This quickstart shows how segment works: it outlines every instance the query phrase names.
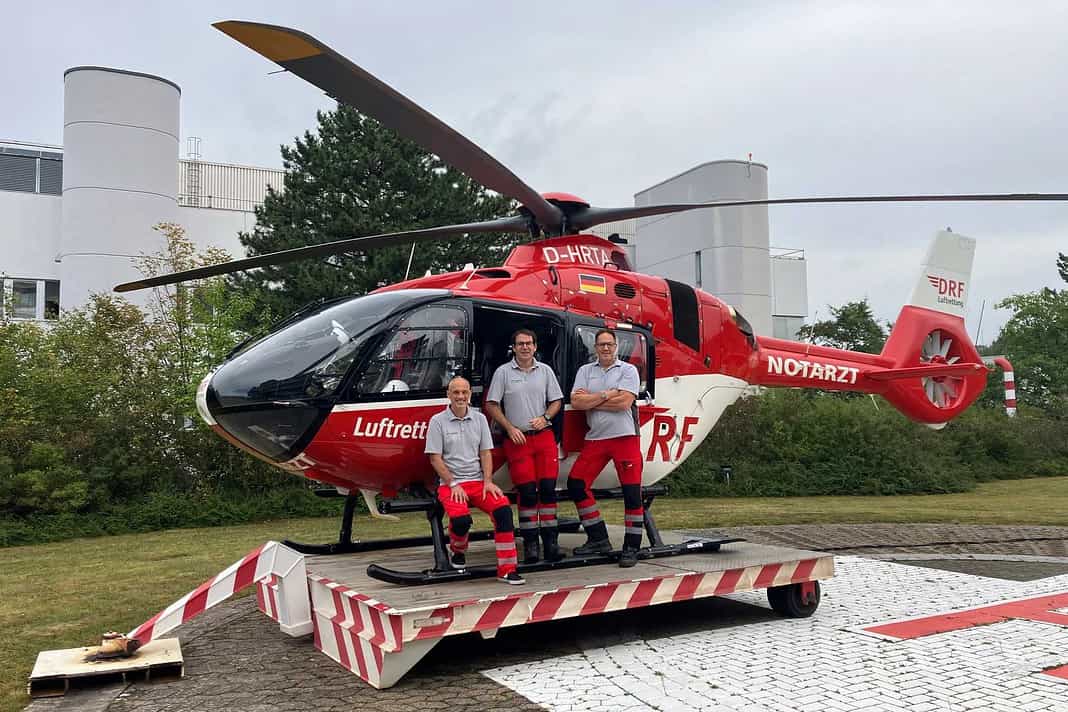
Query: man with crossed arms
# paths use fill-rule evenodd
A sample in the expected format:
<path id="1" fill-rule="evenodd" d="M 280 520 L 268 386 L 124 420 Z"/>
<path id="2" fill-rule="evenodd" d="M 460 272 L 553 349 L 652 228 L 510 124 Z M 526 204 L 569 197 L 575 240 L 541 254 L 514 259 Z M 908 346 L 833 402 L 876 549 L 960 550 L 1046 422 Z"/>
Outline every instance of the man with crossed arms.
<path id="1" fill-rule="evenodd" d="M 504 444 L 511 479 L 518 492 L 519 527 L 523 540 L 524 564 L 535 563 L 539 560 L 539 532 L 544 548 L 544 559 L 553 563 L 563 558 L 558 545 L 558 533 L 556 489 L 559 467 L 557 446 L 550 423 L 562 405 L 563 394 L 553 370 L 535 358 L 537 343 L 534 331 L 519 328 L 512 336 L 514 359 L 496 369 L 485 397 L 484 409 L 508 434 Z"/>
<path id="2" fill-rule="evenodd" d="M 610 553 L 612 549 L 605 524 L 600 514 L 590 486 L 610 460 L 614 463 L 624 497 L 625 517 L 624 543 L 619 564 L 622 568 L 636 565 L 638 551 L 641 545 L 644 519 L 641 491 L 643 464 L 640 445 L 636 400 L 640 385 L 639 373 L 634 365 L 617 359 L 617 340 L 612 330 L 603 327 L 595 336 L 597 361 L 581 366 L 577 372 L 571 396 L 571 404 L 574 409 L 586 411 L 588 430 L 584 446 L 570 473 L 567 484 L 569 493 L 575 504 L 588 541 L 572 551 L 575 556 Z"/>

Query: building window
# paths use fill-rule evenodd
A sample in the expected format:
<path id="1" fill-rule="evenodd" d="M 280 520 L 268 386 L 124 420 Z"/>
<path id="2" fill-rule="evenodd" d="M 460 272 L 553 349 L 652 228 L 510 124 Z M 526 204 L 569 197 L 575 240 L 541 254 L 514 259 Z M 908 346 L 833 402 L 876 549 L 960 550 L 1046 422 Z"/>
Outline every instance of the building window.
<path id="1" fill-rule="evenodd" d="M 36 318 L 37 294 L 37 285 L 35 281 L 23 280 L 13 280 L 12 289 L 12 314 L 13 318 L 30 319 Z"/>
<path id="2" fill-rule="evenodd" d="M 59 281 L 55 280 L 45 280 L 44 313 L 43 315 L 46 320 L 55 320 L 59 318 L 60 300 Z"/>
<path id="3" fill-rule="evenodd" d="M 22 278 L 0 278 L 0 287 L 2 287 L 2 299 L 0 299 L 0 314 L 15 319 L 46 320 L 55 320 L 59 318 L 60 281 Z"/>
<path id="4" fill-rule="evenodd" d="M 55 151 L 39 150 L 31 150 L 10 146 L 0 145 L 0 190 L 57 195 L 62 195 L 62 182 L 63 154 Z"/>
<path id="5" fill-rule="evenodd" d="M 37 158 L 19 155 L 6 155 L 0 155 L 0 190 L 27 192 L 36 192 L 36 184 Z"/>

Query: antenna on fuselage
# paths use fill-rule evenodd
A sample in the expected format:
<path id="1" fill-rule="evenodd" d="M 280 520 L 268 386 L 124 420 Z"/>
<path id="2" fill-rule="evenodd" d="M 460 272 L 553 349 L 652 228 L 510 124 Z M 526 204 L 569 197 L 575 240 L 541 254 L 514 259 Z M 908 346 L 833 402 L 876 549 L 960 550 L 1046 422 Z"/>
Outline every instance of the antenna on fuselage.
<path id="1" fill-rule="evenodd" d="M 467 263 L 464 268 L 465 271 L 470 270 L 470 273 L 459 288 L 464 290 L 468 289 L 468 284 L 470 280 L 474 275 L 476 271 L 476 269 L 473 263 Z"/>
<path id="2" fill-rule="evenodd" d="M 413 242 L 404 278 L 404 282 L 408 280 L 410 271 L 412 264 L 417 243 Z"/>

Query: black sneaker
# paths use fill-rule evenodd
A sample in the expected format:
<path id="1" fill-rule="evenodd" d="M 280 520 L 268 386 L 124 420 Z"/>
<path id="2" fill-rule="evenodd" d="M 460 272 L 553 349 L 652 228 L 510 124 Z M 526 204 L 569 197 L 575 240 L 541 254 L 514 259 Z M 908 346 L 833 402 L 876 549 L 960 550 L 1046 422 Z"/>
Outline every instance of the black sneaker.
<path id="1" fill-rule="evenodd" d="M 622 568 L 629 568 L 635 566 L 638 562 L 638 553 L 637 549 L 631 549 L 623 548 L 619 561 L 619 566 Z"/>
<path id="2" fill-rule="evenodd" d="M 465 553 L 459 552 L 453 552 L 451 559 L 451 564 L 453 568 L 458 569 L 462 569 L 466 568 L 466 557 Z"/>
<path id="3" fill-rule="evenodd" d="M 512 571 L 505 575 L 498 577 L 498 580 L 504 583 L 512 585 L 521 585 L 526 583 L 524 578 L 515 571 Z"/>
<path id="4" fill-rule="evenodd" d="M 589 540 L 584 544 L 577 547 L 573 550 L 573 555 L 578 557 L 596 554 L 607 554 L 612 552 L 612 546 L 610 540 L 606 538 L 599 540 Z"/>

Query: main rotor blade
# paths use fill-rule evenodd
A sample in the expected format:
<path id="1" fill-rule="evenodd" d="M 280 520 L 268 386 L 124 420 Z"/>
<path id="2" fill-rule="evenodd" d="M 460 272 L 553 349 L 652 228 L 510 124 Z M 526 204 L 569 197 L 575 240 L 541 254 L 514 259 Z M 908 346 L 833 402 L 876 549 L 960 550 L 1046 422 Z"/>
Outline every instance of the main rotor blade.
<path id="1" fill-rule="evenodd" d="M 1005 202 L 1028 201 L 1068 201 L 1068 194 L 1022 193 L 1003 194 L 912 195 L 848 196 L 809 197 L 771 199 L 715 201 L 704 203 L 680 204 L 667 204 L 618 208 L 602 208 L 592 207 L 576 210 L 570 219 L 570 227 L 580 230 L 608 222 L 701 209 L 744 206 L 802 204 L 829 203 L 880 203 L 903 202 Z"/>
<path id="2" fill-rule="evenodd" d="M 148 278 L 118 285 L 114 288 L 114 292 L 127 292 L 185 281 L 217 276 L 245 270 L 290 262 L 307 258 L 389 246 L 411 242 L 413 238 L 425 238 L 436 239 L 451 235 L 469 233 L 497 233 L 502 232 L 523 233 L 527 231 L 526 219 L 521 216 L 513 216 L 494 220 L 375 235 L 306 246 Z"/>
<path id="3" fill-rule="evenodd" d="M 484 186 L 518 201 L 532 213 L 541 227 L 555 231 L 561 227 L 562 212 L 484 150 L 421 107 L 329 47 L 305 33 L 285 27 L 242 21 L 215 22 L 214 27 L 324 91 L 332 97 L 356 108 L 413 141 Z"/>

